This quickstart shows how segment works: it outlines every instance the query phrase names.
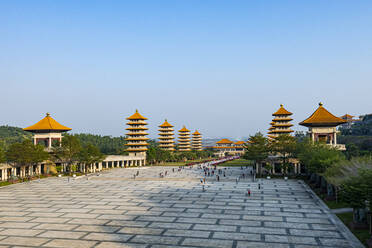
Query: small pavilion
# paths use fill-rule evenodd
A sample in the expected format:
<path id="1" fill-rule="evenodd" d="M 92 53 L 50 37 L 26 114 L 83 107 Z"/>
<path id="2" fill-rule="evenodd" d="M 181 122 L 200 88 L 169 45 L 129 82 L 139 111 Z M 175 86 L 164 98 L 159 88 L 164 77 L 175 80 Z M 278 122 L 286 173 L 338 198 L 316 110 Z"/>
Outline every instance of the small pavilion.
<path id="1" fill-rule="evenodd" d="M 308 127 L 309 130 L 308 133 L 313 141 L 320 142 L 324 142 L 329 145 L 335 147 L 340 150 L 345 150 L 345 145 L 337 144 L 337 133 L 339 132 L 336 127 L 341 124 L 348 122 L 346 120 L 342 119 L 331 114 L 328 110 L 324 108 L 322 103 L 319 103 L 319 106 L 311 116 L 305 120 L 299 123 L 300 125 Z"/>
<path id="2" fill-rule="evenodd" d="M 52 118 L 49 113 L 46 113 L 46 116 L 41 120 L 35 124 L 26 128 L 22 129 L 24 130 L 32 133 L 33 135 L 33 141 L 34 145 L 39 144 L 43 145 L 44 146 L 50 151 L 53 145 L 57 144 L 61 144 L 62 138 L 62 133 L 65 132 L 72 130 L 71 128 L 62 125 Z"/>

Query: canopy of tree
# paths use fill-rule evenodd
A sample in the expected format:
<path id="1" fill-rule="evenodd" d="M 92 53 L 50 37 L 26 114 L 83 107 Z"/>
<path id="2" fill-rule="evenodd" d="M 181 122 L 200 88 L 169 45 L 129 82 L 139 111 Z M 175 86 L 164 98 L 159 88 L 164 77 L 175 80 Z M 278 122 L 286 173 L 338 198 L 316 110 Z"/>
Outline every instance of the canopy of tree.
<path id="1" fill-rule="evenodd" d="M 20 166 L 28 165 L 32 165 L 46 160 L 50 157 L 48 152 L 45 151 L 43 146 L 39 145 L 35 145 L 29 140 L 24 140 L 23 142 L 19 143 L 14 143 L 10 145 L 6 152 L 6 159 L 7 161 L 16 165 L 22 165 Z"/>
<path id="2" fill-rule="evenodd" d="M 0 146 L 4 147 L 5 148 L 14 143 L 20 142 L 31 139 L 32 135 L 31 133 L 25 131 L 21 128 L 8 126 L 0 126 Z"/>

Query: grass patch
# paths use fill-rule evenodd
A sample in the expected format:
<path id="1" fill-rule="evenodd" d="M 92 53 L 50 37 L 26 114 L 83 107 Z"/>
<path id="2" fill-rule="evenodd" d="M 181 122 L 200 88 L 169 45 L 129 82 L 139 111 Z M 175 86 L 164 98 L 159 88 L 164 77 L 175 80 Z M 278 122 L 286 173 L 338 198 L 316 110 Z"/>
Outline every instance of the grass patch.
<path id="1" fill-rule="evenodd" d="M 346 208 L 350 208 L 350 205 L 348 203 L 340 201 L 336 202 L 337 201 L 328 201 L 323 198 L 322 198 L 325 204 L 331 209 Z"/>
<path id="2" fill-rule="evenodd" d="M 367 248 L 367 242 L 366 242 L 371 236 L 368 230 L 350 230 Z M 344 213 L 340 214 L 336 214 L 341 221 L 348 227 L 349 223 L 352 222 L 353 218 L 353 213 Z"/>
<path id="3" fill-rule="evenodd" d="M 0 188 L 2 186 L 6 186 L 12 184 L 12 183 L 7 181 L 4 181 L 0 182 Z"/>
<path id="4" fill-rule="evenodd" d="M 218 166 L 229 167 L 235 167 L 246 166 L 250 166 L 252 165 L 252 161 L 244 159 L 236 159 L 234 160 L 225 162 L 218 165 Z"/>

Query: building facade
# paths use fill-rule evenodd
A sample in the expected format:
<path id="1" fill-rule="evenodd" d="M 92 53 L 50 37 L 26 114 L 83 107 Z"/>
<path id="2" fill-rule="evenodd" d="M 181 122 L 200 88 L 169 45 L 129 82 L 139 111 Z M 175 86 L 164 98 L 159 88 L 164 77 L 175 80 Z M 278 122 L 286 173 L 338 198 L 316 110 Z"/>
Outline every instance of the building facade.
<path id="1" fill-rule="evenodd" d="M 214 147 L 212 148 L 216 151 L 215 152 L 214 154 L 219 157 L 232 156 L 239 156 L 244 154 L 244 146 L 245 142 L 244 141 L 240 141 L 234 142 L 228 139 L 220 139 L 222 140 L 216 142 Z"/>

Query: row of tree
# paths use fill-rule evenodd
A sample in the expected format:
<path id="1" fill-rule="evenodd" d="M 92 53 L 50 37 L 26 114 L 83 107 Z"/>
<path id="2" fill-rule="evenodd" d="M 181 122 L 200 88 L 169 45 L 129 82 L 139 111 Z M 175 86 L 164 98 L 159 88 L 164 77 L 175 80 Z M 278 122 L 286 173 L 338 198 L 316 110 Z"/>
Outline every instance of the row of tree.
<path id="1" fill-rule="evenodd" d="M 294 158 L 298 159 L 301 165 L 305 166 L 308 172 L 321 174 L 325 172 L 326 168 L 344 158 L 344 154 L 336 149 L 328 145 L 321 143 L 313 142 L 308 139 L 304 138 L 299 139 L 289 135 L 281 135 L 275 139 L 270 140 L 262 135 L 260 132 L 255 135 L 250 137 L 245 146 L 245 153 L 244 158 L 255 162 L 256 166 L 264 164 L 267 164 L 268 169 L 271 166 L 267 163 L 269 155 L 274 156 L 279 159 L 284 172 L 286 174 L 291 165 L 290 159 Z"/>
<path id="2" fill-rule="evenodd" d="M 149 143 L 147 154 L 147 160 L 148 164 L 159 164 L 165 162 L 178 162 L 190 160 L 201 159 L 209 158 L 213 156 L 213 152 L 204 150 L 202 151 L 183 151 L 185 152 L 177 151 L 173 152 L 161 149 L 156 141 L 152 140 L 151 140 L 147 143 Z"/>
<path id="3" fill-rule="evenodd" d="M 80 141 L 76 136 L 70 135 L 65 135 L 62 139 L 62 144 L 52 148 L 52 152 L 48 153 L 43 145 L 35 145 L 29 140 L 25 140 L 21 142 L 14 143 L 5 149 L 0 147 L 0 162 L 7 162 L 16 166 L 28 166 L 35 165 L 44 161 L 50 161 L 54 163 L 61 163 L 67 171 L 71 172 L 76 164 L 78 163 L 86 169 L 94 163 L 102 161 L 105 157 L 96 146 L 89 144 L 82 145 Z"/>

